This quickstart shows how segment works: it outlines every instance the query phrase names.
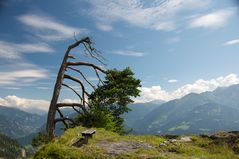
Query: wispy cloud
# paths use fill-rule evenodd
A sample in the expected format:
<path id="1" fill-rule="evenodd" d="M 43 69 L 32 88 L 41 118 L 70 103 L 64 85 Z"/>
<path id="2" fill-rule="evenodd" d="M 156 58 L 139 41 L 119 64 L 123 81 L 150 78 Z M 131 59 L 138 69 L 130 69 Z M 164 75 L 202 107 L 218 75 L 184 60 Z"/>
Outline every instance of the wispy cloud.
<path id="1" fill-rule="evenodd" d="M 102 30 L 103 31 L 109 31 L 113 30 L 113 27 L 110 25 L 99 23 L 96 24 L 96 25 L 98 29 Z"/>
<path id="2" fill-rule="evenodd" d="M 235 40 L 231 40 L 224 43 L 223 45 L 236 45 L 237 44 L 238 46 L 239 42 L 239 39 L 233 39 Z"/>
<path id="3" fill-rule="evenodd" d="M 120 50 L 113 52 L 114 54 L 126 56 L 131 56 L 140 57 L 145 55 L 145 53 L 136 51 L 126 50 Z"/>
<path id="4" fill-rule="evenodd" d="M 40 68 L 32 64 L 24 63 L 16 63 L 13 65 L 5 65 L 6 69 L 2 70 L 0 70 L 0 86 L 13 86 L 13 87 L 26 84 L 32 83 L 38 80 L 47 78 L 49 73 L 47 70 Z"/>
<path id="5" fill-rule="evenodd" d="M 179 81 L 175 79 L 171 79 L 167 81 L 169 82 L 167 83 L 177 83 Z"/>
<path id="6" fill-rule="evenodd" d="M 9 59 L 20 59 L 22 55 L 22 54 L 27 53 L 50 53 L 54 51 L 50 46 L 44 43 L 13 43 L 2 41 L 0 41 L 0 58 Z"/>
<path id="7" fill-rule="evenodd" d="M 140 97 L 135 99 L 135 102 L 138 103 L 143 103 L 152 101 L 157 100 L 161 100 L 168 101 L 173 99 L 180 98 L 190 93 L 200 93 L 208 91 L 212 91 L 216 89 L 218 87 L 227 87 L 234 84 L 239 84 L 239 77 L 235 74 L 230 74 L 228 75 L 223 77 L 223 76 L 213 79 L 209 80 L 206 80 L 200 79 L 191 84 L 187 84 L 175 90 L 176 91 L 169 92 L 161 88 L 160 86 L 144 87 L 141 88 L 141 95 Z"/>
<path id="8" fill-rule="evenodd" d="M 208 13 L 210 14 L 203 15 L 192 20 L 190 24 L 190 28 L 216 28 L 224 26 L 228 21 L 228 20 L 231 16 L 235 14 L 236 10 L 235 8 L 231 8 L 229 9 L 219 10 L 214 12 Z"/>
<path id="9" fill-rule="evenodd" d="M 72 38 L 74 37 L 74 33 L 77 35 L 87 31 L 87 29 L 80 28 L 74 27 L 61 23 L 57 21 L 53 18 L 48 16 L 43 15 L 31 14 L 26 14 L 16 18 L 22 23 L 30 27 L 30 29 L 33 29 L 39 37 L 45 40 L 53 41 L 62 40 L 68 38 Z"/>
<path id="10" fill-rule="evenodd" d="M 36 87 L 37 89 L 44 90 L 49 90 L 51 88 L 49 87 Z"/>
<path id="11" fill-rule="evenodd" d="M 16 87 L 4 87 L 4 89 L 13 90 L 20 90 L 22 88 Z"/>
<path id="12" fill-rule="evenodd" d="M 127 0 L 91 0 L 87 2 L 89 2 L 92 6 L 90 11 L 88 11 L 92 16 L 96 18 L 98 22 L 102 22 L 105 24 L 112 25 L 114 22 L 123 21 L 139 27 L 148 28 L 156 30 L 162 30 L 167 31 L 175 29 L 177 26 L 177 19 L 178 13 L 184 10 L 190 10 L 199 8 L 204 7 L 209 4 L 212 0 L 206 0 L 202 1 L 200 0 L 180 0 L 160 1 L 156 0 L 152 2 L 147 6 L 140 0 L 135 0 L 131 1 Z"/>

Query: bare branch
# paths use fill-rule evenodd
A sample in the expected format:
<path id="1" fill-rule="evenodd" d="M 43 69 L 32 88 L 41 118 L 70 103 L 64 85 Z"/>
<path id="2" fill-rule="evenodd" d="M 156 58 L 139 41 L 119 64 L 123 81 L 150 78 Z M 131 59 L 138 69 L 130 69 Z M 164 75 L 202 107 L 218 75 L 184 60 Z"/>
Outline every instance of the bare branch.
<path id="1" fill-rule="evenodd" d="M 68 58 L 77 59 L 72 55 L 68 55 Z"/>
<path id="2" fill-rule="evenodd" d="M 84 86 L 82 82 L 80 82 L 82 81 L 78 79 L 78 78 L 70 76 L 66 74 L 65 73 L 64 78 L 66 78 L 72 80 L 80 84 L 82 89 L 82 94 L 83 104 L 85 107 L 85 93 L 88 97 L 89 96 L 91 95 L 86 91 Z"/>
<path id="3" fill-rule="evenodd" d="M 101 57 L 98 52 L 97 50 L 87 43 L 83 43 L 83 44 L 85 47 L 87 53 L 86 54 L 88 53 L 91 57 L 95 59 L 99 62 L 104 65 L 107 65 L 100 59 Z"/>
<path id="4" fill-rule="evenodd" d="M 62 85 L 70 89 L 79 97 L 81 101 L 83 100 L 81 96 L 78 92 L 68 85 L 63 83 Z"/>
<path id="5" fill-rule="evenodd" d="M 62 112 L 57 108 L 57 112 L 58 112 L 61 118 L 64 118 L 64 116 Z M 68 128 L 68 124 L 64 121 L 66 120 L 62 120 L 62 121 L 66 128 Z"/>
<path id="6" fill-rule="evenodd" d="M 62 122 L 67 120 L 71 122 L 75 125 L 76 125 L 73 119 L 71 119 L 67 117 L 61 117 L 63 118 L 58 118 L 54 120 L 54 123 L 60 122 L 61 121 Z"/>
<path id="7" fill-rule="evenodd" d="M 82 112 L 76 109 L 75 106 L 72 106 L 72 107 L 77 113 L 82 114 Z"/>
<path id="8" fill-rule="evenodd" d="M 60 107 L 73 107 L 73 106 L 82 108 L 83 110 L 84 106 L 82 104 L 76 103 L 57 103 L 57 107 L 59 108 Z"/>
<path id="9" fill-rule="evenodd" d="M 68 68 L 81 74 L 81 75 L 88 84 L 95 90 L 95 86 L 92 84 L 90 83 L 92 82 L 89 82 L 82 72 L 80 70 L 70 67 L 68 67 Z"/>
<path id="10" fill-rule="evenodd" d="M 100 71 L 101 71 L 101 72 L 106 74 L 107 72 L 98 66 L 91 63 L 85 62 L 67 62 L 67 65 L 70 66 L 89 66 L 94 68 Z"/>
<path id="11" fill-rule="evenodd" d="M 99 87 L 100 83 L 100 81 L 103 85 L 104 83 L 101 79 L 99 74 L 97 70 L 94 68 L 94 70 L 97 76 L 99 81 L 97 85 Z"/>
<path id="12" fill-rule="evenodd" d="M 74 40 L 77 42 L 78 41 L 76 37 L 76 33 L 74 31 Z"/>

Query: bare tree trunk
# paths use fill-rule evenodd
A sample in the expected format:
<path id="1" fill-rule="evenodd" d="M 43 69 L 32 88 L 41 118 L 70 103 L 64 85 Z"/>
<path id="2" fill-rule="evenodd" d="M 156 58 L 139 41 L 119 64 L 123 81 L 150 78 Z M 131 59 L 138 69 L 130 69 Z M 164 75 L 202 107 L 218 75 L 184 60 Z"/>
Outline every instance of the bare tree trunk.
<path id="1" fill-rule="evenodd" d="M 66 52 L 60 68 L 58 74 L 55 85 L 52 98 L 50 105 L 48 114 L 47 123 L 46 129 L 47 129 L 48 136 L 51 140 L 54 136 L 55 122 L 55 117 L 57 106 L 58 97 L 59 97 L 62 84 L 64 79 L 64 75 L 67 65 L 67 61 L 69 53 L 69 48 Z"/>
<path id="2" fill-rule="evenodd" d="M 87 37 L 78 41 L 78 40 L 73 44 L 69 46 L 65 53 L 61 66 L 58 73 L 54 89 L 53 94 L 48 113 L 47 124 L 46 129 L 49 139 L 53 139 L 54 137 L 54 131 L 56 122 L 60 122 L 59 121 L 63 122 L 67 129 L 68 125 L 66 121 L 66 120 L 69 121 L 74 122 L 71 118 L 67 118 L 61 113 L 60 108 L 61 107 L 71 107 L 79 113 L 82 113 L 75 108 L 75 107 L 79 107 L 83 112 L 83 113 L 87 113 L 87 109 L 88 103 L 87 104 L 85 94 L 88 98 L 89 94 L 85 89 L 85 87 L 81 79 L 65 74 L 67 70 L 67 68 L 74 71 L 79 73 L 88 84 L 93 88 L 95 88 L 81 71 L 77 69 L 72 68 L 74 66 L 85 66 L 91 68 L 95 71 L 97 78 L 101 81 L 100 77 L 97 71 L 99 71 L 103 73 L 107 73 L 105 71 L 98 66 L 94 64 L 86 62 L 80 61 L 82 62 L 72 62 L 67 60 L 70 59 L 75 59 L 75 57 L 69 54 L 71 50 L 80 45 L 81 44 L 84 46 L 85 50 L 85 54 L 89 55 L 92 59 L 93 58 L 102 63 L 100 59 L 103 58 L 100 53 L 96 49 L 92 47 L 92 43 L 89 37 Z M 61 89 L 61 85 L 65 86 L 71 90 L 78 96 L 81 101 L 81 103 L 58 103 L 57 104 Z M 64 78 L 71 80 L 75 82 L 81 86 L 81 95 L 69 85 L 63 83 Z M 60 119 L 55 119 L 55 117 L 57 110 L 60 115 Z"/>

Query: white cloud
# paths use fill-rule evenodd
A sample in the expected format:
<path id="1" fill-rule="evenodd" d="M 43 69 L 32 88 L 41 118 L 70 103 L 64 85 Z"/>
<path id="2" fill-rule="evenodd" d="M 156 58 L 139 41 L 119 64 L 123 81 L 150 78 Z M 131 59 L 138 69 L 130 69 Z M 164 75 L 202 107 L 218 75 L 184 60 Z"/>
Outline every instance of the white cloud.
<path id="1" fill-rule="evenodd" d="M 1 98 L 0 96 L 0 105 L 3 106 L 11 107 L 20 109 L 21 110 L 32 113 L 42 114 L 43 113 L 47 113 L 49 109 L 50 102 L 46 100 L 40 99 L 32 99 L 24 98 L 13 95 L 8 95 L 8 96 Z M 80 100 L 74 99 L 65 99 L 60 101 L 60 102 L 67 103 L 80 103 Z"/>
<path id="2" fill-rule="evenodd" d="M 218 87 L 227 87 L 234 84 L 239 84 L 239 77 L 235 74 L 230 74 L 228 75 L 223 77 L 223 76 L 213 79 L 209 80 L 206 80 L 200 79 L 191 84 L 187 84 L 171 92 L 164 90 L 159 86 L 145 87 L 140 88 L 141 90 L 141 96 L 138 98 L 134 99 L 136 103 L 143 103 L 152 101 L 157 100 L 161 100 L 168 101 L 173 99 L 180 98 L 190 93 L 200 93 L 208 91 L 212 91 L 216 89 Z M 29 112 L 33 112 L 38 113 L 47 112 L 49 107 L 49 101 L 43 100 L 30 99 L 18 97 L 14 95 L 10 95 L 2 98 L 0 96 L 0 105 L 19 108 L 20 109 Z M 64 99 L 60 101 L 63 102 L 69 102 L 80 103 L 80 100 L 74 99 Z"/>
<path id="3" fill-rule="evenodd" d="M 6 70 L 0 70 L 0 86 L 19 86 L 19 85 L 32 83 L 38 80 L 42 79 L 47 78 L 49 73 L 47 70 L 43 69 L 31 64 L 25 63 L 14 63 L 16 64 L 6 65 L 5 66 Z"/>
<path id="4" fill-rule="evenodd" d="M 9 85 L 18 83 L 22 81 L 23 82 L 33 82 L 39 79 L 46 78 L 47 76 L 47 72 L 44 70 L 26 69 L 28 70 L 18 70 L 10 71 L 0 72 L 0 85 Z"/>
<path id="5" fill-rule="evenodd" d="M 131 56 L 140 57 L 145 55 L 145 53 L 136 51 L 124 50 L 117 50 L 119 51 L 115 51 L 114 54 L 126 56 Z"/>
<path id="6" fill-rule="evenodd" d="M 141 96 L 135 99 L 135 102 L 138 103 L 143 103 L 152 101 L 157 100 L 161 100 L 168 101 L 173 99 L 180 98 L 190 93 L 200 93 L 208 91 L 212 91 L 216 89 L 218 87 L 227 87 L 234 84 L 239 84 L 239 77 L 235 74 L 230 74 L 224 77 L 222 76 L 215 79 L 207 80 L 200 79 L 191 84 L 187 84 L 179 88 L 172 92 L 168 92 L 165 90 L 164 90 L 159 86 L 153 86 L 148 88 L 146 87 L 142 87 L 141 90 Z"/>
<path id="7" fill-rule="evenodd" d="M 81 100 L 73 99 L 64 99 L 63 98 L 62 103 L 81 103 Z"/>
<path id="8" fill-rule="evenodd" d="M 32 112 L 34 110 L 39 110 L 34 112 L 36 113 L 47 112 L 49 107 L 49 101 L 43 100 L 29 99 L 25 98 L 21 98 L 14 95 L 10 95 L 2 98 L 0 98 L 0 105 L 5 106 L 17 108 L 21 110 L 27 111 L 28 112 Z"/>
<path id="9" fill-rule="evenodd" d="M 110 25 L 99 23 L 96 24 L 96 25 L 98 29 L 102 30 L 103 31 L 109 31 L 113 30 L 113 27 Z"/>
<path id="10" fill-rule="evenodd" d="M 139 97 L 135 99 L 134 98 L 135 103 L 143 103 L 152 101 L 157 100 L 162 100 L 167 101 L 171 99 L 171 95 L 166 91 L 164 90 L 159 86 L 154 86 L 147 88 L 148 87 L 144 87 L 140 88 L 141 92 Z"/>
<path id="11" fill-rule="evenodd" d="M 224 45 L 232 45 L 239 44 L 239 39 L 233 39 L 235 40 L 231 40 L 224 43 Z"/>
<path id="12" fill-rule="evenodd" d="M 224 26 L 227 22 L 230 17 L 234 14 L 235 14 L 235 8 L 229 8 L 231 9 L 226 9 L 213 12 L 202 16 L 198 17 L 191 21 L 190 26 L 192 28 L 199 28 L 197 27 L 206 28 L 216 28 Z"/>
<path id="13" fill-rule="evenodd" d="M 36 87 L 37 89 L 44 90 L 49 90 L 51 88 L 49 87 Z"/>
<path id="14" fill-rule="evenodd" d="M 12 90 L 20 90 L 22 88 L 16 87 L 4 87 L 5 89 Z"/>
<path id="15" fill-rule="evenodd" d="M 78 28 L 66 25 L 59 22 L 52 18 L 52 17 L 34 14 L 24 14 L 26 15 L 19 16 L 17 19 L 24 24 L 28 26 L 36 31 L 37 31 L 38 36 L 45 40 L 53 41 L 66 39 L 67 38 L 72 38 L 74 37 L 74 33 L 77 35 L 87 31 L 87 30 L 82 28 Z"/>
<path id="16" fill-rule="evenodd" d="M 196 93 L 200 93 L 208 91 L 212 91 L 218 87 L 227 87 L 234 84 L 239 84 L 239 77 L 235 74 L 230 74 L 224 77 L 222 76 L 215 79 L 207 80 L 209 81 L 201 79 L 196 81 L 192 84 L 188 84 L 181 87 L 172 93 L 172 98 L 179 98 L 193 92 Z"/>
<path id="17" fill-rule="evenodd" d="M 167 83 L 177 83 L 179 81 L 175 79 L 171 79 L 167 81 L 169 82 Z"/>
<path id="18" fill-rule="evenodd" d="M 3 41 L 0 41 L 0 58 L 9 59 L 17 59 L 21 58 L 21 57 L 23 53 L 49 53 L 54 51 L 50 46 L 44 43 L 31 43 L 33 44 L 24 43 L 20 44 L 7 42 Z"/>
<path id="19" fill-rule="evenodd" d="M 178 18 L 178 13 L 184 10 L 190 10 L 199 8 L 204 7 L 209 4 L 212 0 L 203 0 L 205 1 L 197 0 L 180 0 L 160 1 L 156 0 L 152 2 L 146 2 L 150 4 L 146 4 L 140 0 L 90 0 L 89 2 L 92 6 L 90 11 L 88 11 L 91 15 L 97 19 L 97 21 L 102 22 L 105 24 L 111 24 L 115 22 L 122 21 L 126 22 L 139 27 L 148 28 L 156 30 L 160 30 L 169 31 L 174 29 L 177 27 L 176 24 Z"/>

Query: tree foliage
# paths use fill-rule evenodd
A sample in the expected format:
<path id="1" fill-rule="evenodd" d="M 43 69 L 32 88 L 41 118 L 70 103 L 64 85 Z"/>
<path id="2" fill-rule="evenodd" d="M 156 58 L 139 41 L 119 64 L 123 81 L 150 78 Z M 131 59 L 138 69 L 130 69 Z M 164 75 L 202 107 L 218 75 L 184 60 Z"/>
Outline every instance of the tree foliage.
<path id="1" fill-rule="evenodd" d="M 8 137 L 4 135 L 0 134 L 0 158 L 7 158 L 5 159 L 12 158 L 19 158 L 21 155 L 21 148 L 22 148 L 17 141 Z"/>
<path id="2" fill-rule="evenodd" d="M 133 103 L 132 97 L 136 97 L 139 96 L 140 90 L 139 91 L 140 84 L 140 80 L 135 78 L 133 73 L 130 68 L 126 67 L 124 70 L 120 71 L 116 69 L 111 69 L 106 71 L 106 76 L 104 81 L 104 85 L 100 86 L 92 92 L 89 98 L 89 106 L 90 112 L 79 116 L 78 115 L 77 121 L 81 123 L 83 126 L 92 127 L 103 127 L 109 130 L 114 131 L 120 133 L 124 133 L 123 123 L 124 121 L 121 115 L 126 112 L 130 111 L 128 104 Z"/>

